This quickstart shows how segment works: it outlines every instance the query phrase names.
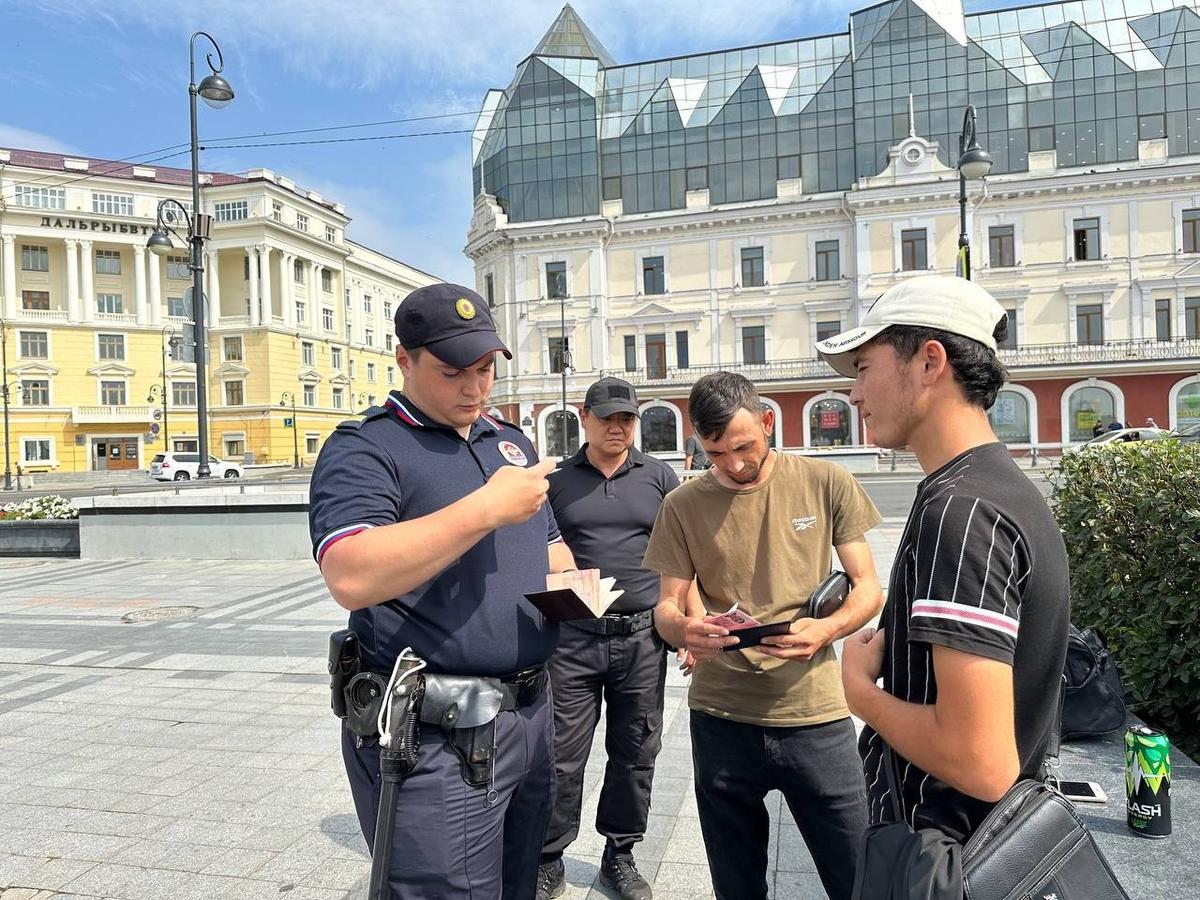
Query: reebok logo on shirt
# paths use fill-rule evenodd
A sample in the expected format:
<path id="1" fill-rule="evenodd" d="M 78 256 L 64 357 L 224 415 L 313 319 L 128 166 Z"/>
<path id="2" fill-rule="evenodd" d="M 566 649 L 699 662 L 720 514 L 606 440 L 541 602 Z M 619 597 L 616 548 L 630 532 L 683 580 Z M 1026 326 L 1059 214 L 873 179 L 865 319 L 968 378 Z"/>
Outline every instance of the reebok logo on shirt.
<path id="1" fill-rule="evenodd" d="M 815 526 L 817 520 L 815 516 L 805 516 L 803 517 L 795 517 L 791 519 L 794 530 L 798 532 L 808 530 Z"/>

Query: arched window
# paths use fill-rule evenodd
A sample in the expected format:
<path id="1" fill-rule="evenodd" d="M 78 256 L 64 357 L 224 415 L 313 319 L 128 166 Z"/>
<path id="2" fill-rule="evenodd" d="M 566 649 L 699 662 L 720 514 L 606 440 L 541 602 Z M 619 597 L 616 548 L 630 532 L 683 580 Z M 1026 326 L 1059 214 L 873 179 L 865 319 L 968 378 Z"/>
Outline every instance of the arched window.
<path id="1" fill-rule="evenodd" d="M 1175 427 L 1180 428 L 1200 424 L 1200 383 L 1186 384 L 1177 391 L 1175 402 Z"/>
<path id="2" fill-rule="evenodd" d="M 563 457 L 572 455 L 578 451 L 580 444 L 579 421 L 573 410 L 568 410 L 566 416 L 566 447 L 563 443 L 563 410 L 555 409 L 547 416 L 545 426 L 545 435 L 546 455 L 552 457 Z"/>
<path id="3" fill-rule="evenodd" d="M 1113 393 L 1106 388 L 1097 386 L 1085 386 L 1076 389 L 1071 393 L 1068 406 L 1069 440 L 1073 442 L 1085 441 L 1093 438 L 1095 426 L 1106 427 L 1117 418 L 1116 403 Z"/>
<path id="4" fill-rule="evenodd" d="M 653 405 L 642 409 L 640 422 L 642 451 L 647 453 L 664 452 L 679 452 L 677 433 L 677 413 L 670 407 L 663 405 Z"/>
<path id="5" fill-rule="evenodd" d="M 989 421 L 998 438 L 1006 444 L 1027 444 L 1031 442 L 1031 433 L 1029 404 L 1025 396 L 1013 390 L 1001 390 L 997 395 L 996 401 L 988 411 Z"/>
<path id="6" fill-rule="evenodd" d="M 809 409 L 809 422 L 810 446 L 818 447 L 843 446 L 852 444 L 852 430 L 851 426 L 852 412 L 850 407 L 845 401 L 835 398 L 817 400 Z"/>

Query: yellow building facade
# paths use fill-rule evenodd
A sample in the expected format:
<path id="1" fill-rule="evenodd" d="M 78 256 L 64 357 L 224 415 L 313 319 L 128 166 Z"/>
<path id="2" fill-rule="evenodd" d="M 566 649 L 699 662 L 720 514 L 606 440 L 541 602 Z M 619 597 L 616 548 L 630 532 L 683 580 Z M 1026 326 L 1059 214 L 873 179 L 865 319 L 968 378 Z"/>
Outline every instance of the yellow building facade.
<path id="1" fill-rule="evenodd" d="M 13 470 L 74 472 L 147 467 L 155 452 L 197 450 L 196 368 L 187 247 L 163 259 L 146 249 L 159 202 L 170 197 L 190 207 L 190 172 L 12 149 L 0 151 L 0 309 L 10 404 L 9 451 Z M 406 294 L 436 278 L 344 237 L 350 217 L 342 205 L 261 168 L 242 175 L 202 174 L 202 204 L 215 220 L 205 259 L 210 454 L 236 462 L 312 464 L 327 434 L 351 413 L 379 401 L 402 381 L 394 359 L 393 312 Z"/>

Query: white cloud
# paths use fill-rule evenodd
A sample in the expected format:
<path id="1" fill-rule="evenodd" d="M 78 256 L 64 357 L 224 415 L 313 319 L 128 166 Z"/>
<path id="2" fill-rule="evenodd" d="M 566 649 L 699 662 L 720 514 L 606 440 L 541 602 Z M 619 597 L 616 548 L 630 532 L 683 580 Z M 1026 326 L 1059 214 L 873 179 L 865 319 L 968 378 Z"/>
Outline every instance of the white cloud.
<path id="1" fill-rule="evenodd" d="M 81 155 L 86 155 L 73 146 L 49 135 L 5 123 L 0 123 L 0 146 L 13 149 L 36 150 L 53 153 Z"/>

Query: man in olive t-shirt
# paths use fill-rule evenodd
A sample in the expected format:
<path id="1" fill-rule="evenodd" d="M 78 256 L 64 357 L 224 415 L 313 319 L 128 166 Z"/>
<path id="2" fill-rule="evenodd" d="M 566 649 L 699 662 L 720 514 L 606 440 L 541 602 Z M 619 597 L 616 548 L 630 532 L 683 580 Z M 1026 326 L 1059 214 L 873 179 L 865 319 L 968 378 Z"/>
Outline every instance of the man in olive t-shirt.
<path id="1" fill-rule="evenodd" d="M 660 573 L 661 595 L 655 622 L 665 641 L 688 649 L 697 660 L 689 697 L 697 802 L 713 883 L 718 898 L 765 898 L 769 819 L 763 800 L 769 790 L 781 790 L 811 852 L 826 891 L 833 900 L 850 897 L 861 836 L 866 824 L 864 785 L 832 641 L 856 631 L 878 612 L 882 595 L 864 533 L 881 521 L 877 510 L 849 472 L 830 462 L 780 454 L 768 448 L 774 412 L 762 409 L 754 386 L 740 375 L 721 371 L 698 380 L 691 393 L 688 412 L 715 468 L 667 495 L 659 512 L 643 564 Z M 854 586 L 842 609 L 818 621 L 804 615 L 807 598 L 830 570 L 833 549 Z M 738 650 L 736 634 L 711 622 L 733 605 L 764 624 L 794 620 L 789 634 L 764 639 L 763 646 Z M 687 617 L 686 595 L 694 577 L 709 617 Z"/>

